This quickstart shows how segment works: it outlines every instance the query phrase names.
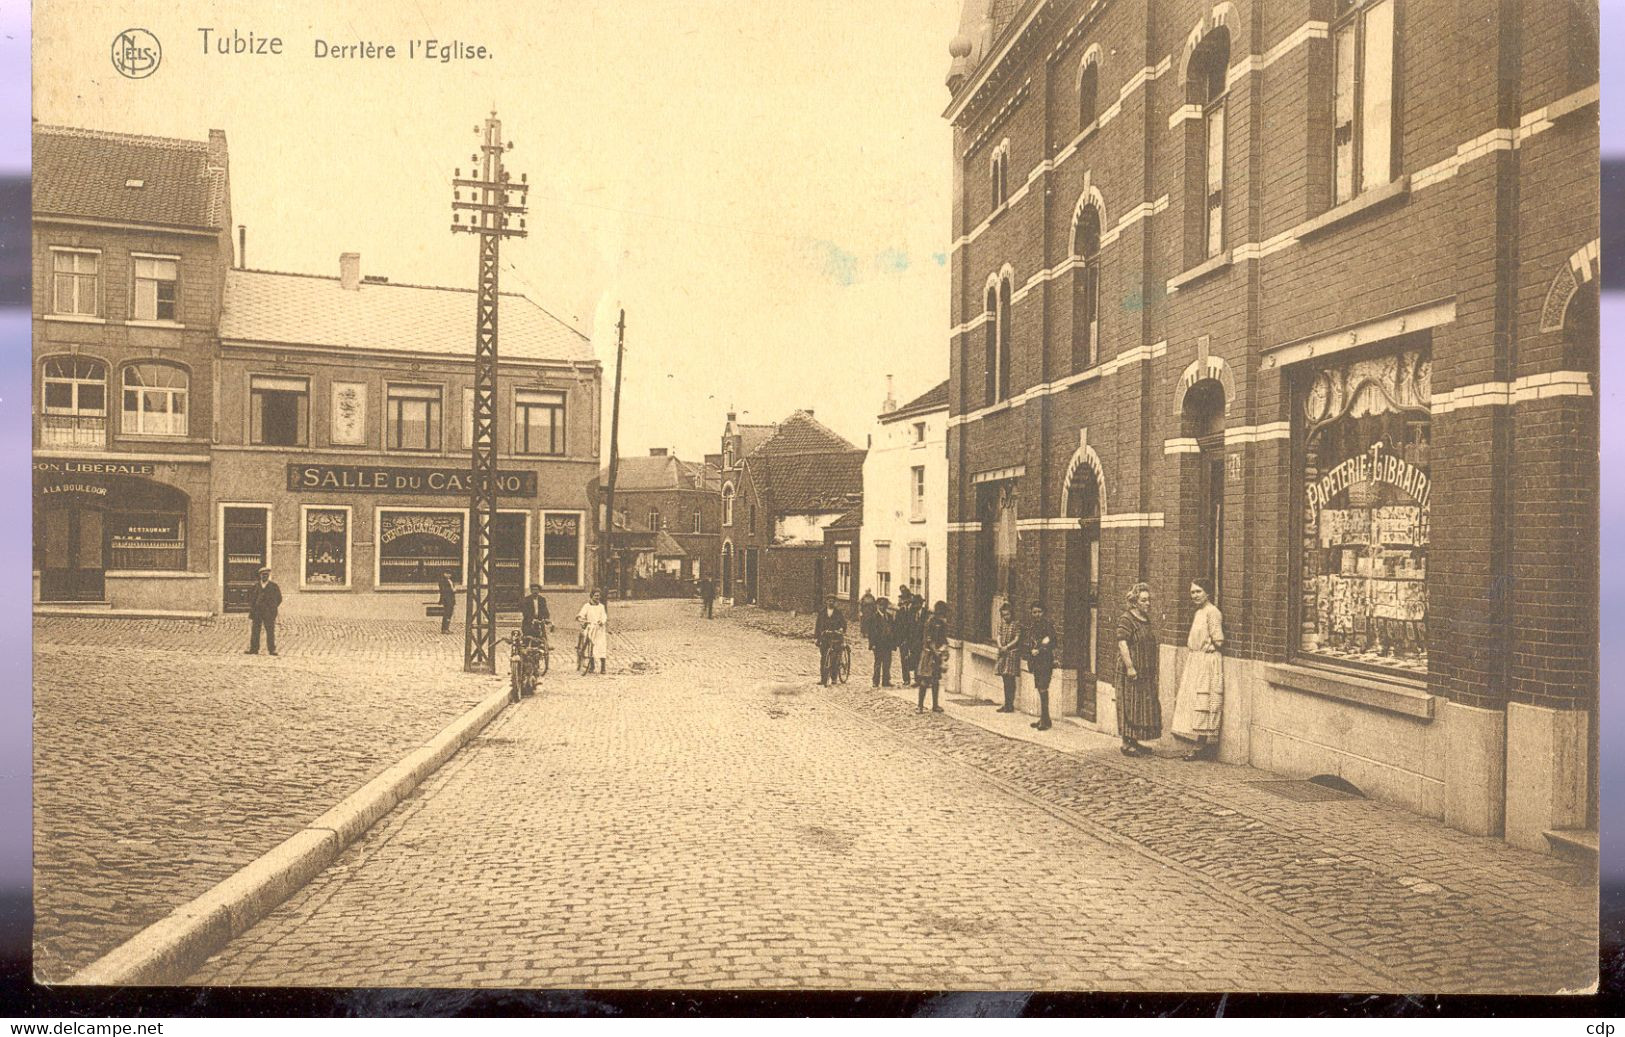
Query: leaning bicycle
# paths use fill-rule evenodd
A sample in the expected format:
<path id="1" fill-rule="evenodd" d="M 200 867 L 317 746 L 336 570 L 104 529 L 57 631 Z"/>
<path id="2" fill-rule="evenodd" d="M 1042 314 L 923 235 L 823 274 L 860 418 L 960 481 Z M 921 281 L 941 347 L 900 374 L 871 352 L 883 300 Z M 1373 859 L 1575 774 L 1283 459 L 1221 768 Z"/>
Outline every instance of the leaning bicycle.
<path id="1" fill-rule="evenodd" d="M 533 695 L 540 680 L 549 670 L 551 649 L 544 632 L 543 636 L 528 636 L 516 629 L 506 638 L 502 639 L 509 649 L 510 701 L 517 702 L 523 697 Z"/>

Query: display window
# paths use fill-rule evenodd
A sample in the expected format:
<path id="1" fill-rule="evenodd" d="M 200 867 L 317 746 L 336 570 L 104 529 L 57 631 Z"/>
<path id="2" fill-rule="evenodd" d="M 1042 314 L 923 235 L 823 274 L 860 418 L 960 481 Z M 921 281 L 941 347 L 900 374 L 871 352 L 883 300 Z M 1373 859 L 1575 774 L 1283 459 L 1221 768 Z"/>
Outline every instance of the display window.
<path id="1" fill-rule="evenodd" d="M 1430 527 L 1429 437 L 1430 361 L 1427 349 L 1407 349 L 1322 366 L 1305 373 L 1298 387 L 1304 442 L 1301 479 L 1304 524 L 1300 581 L 1302 655 L 1309 658 L 1422 674 L 1427 672 L 1427 568 Z"/>
<path id="2" fill-rule="evenodd" d="M 544 584 L 552 587 L 581 585 L 582 552 L 582 514 L 578 512 L 551 512 L 543 514 L 542 537 L 542 574 Z"/>
<path id="3" fill-rule="evenodd" d="M 112 513 L 107 518 L 108 567 L 117 570 L 176 571 L 186 569 L 185 515 L 178 513 L 143 513 L 136 514 Z"/>
<path id="4" fill-rule="evenodd" d="M 466 514 L 460 510 L 404 509 L 379 509 L 377 525 L 378 586 L 434 586 L 442 572 L 449 572 L 454 584 L 461 585 L 464 581 Z"/>
<path id="5" fill-rule="evenodd" d="M 303 512 L 303 560 L 302 585 L 314 589 L 340 589 L 350 585 L 350 512 L 348 508 L 330 508 L 306 507 Z"/>

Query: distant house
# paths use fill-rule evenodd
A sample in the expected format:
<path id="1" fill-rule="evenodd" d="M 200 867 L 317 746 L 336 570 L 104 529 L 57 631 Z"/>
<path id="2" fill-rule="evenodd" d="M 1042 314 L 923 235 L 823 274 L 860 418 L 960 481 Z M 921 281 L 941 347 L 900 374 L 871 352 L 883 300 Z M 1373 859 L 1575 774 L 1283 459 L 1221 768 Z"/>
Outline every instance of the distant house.
<path id="1" fill-rule="evenodd" d="M 611 551 L 611 571 L 605 585 L 621 596 L 665 596 L 691 593 L 699 579 L 718 579 L 721 508 L 719 472 L 713 463 L 684 461 L 666 448 L 653 448 L 647 457 L 620 457 L 617 468 L 614 506 L 617 516 L 616 531 Z M 602 510 L 608 477 L 606 466 L 591 486 L 597 509 Z"/>
<path id="2" fill-rule="evenodd" d="M 933 601 L 947 597 L 947 461 L 948 381 L 898 407 L 888 391 L 886 409 L 877 417 L 863 469 L 864 496 L 860 539 L 864 549 L 860 572 L 862 588 L 894 601 L 903 585 Z"/>
<path id="3" fill-rule="evenodd" d="M 834 553 L 826 549 L 825 529 L 861 505 L 864 451 L 818 422 L 811 410 L 798 410 L 774 426 L 742 425 L 729 413 L 722 440 L 721 506 L 722 510 L 722 593 L 738 601 L 785 609 L 809 610 L 835 587 Z"/>

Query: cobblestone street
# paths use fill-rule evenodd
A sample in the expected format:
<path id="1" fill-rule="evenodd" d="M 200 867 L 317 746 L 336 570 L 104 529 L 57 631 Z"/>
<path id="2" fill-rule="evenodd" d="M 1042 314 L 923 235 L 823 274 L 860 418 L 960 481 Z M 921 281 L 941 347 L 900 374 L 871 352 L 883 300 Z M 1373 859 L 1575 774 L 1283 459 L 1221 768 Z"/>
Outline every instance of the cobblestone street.
<path id="1" fill-rule="evenodd" d="M 1258 783 L 1277 776 L 1224 765 L 1121 759 L 1112 740 L 1075 733 L 1058 749 L 998 723 L 990 704 L 949 699 L 947 715 L 921 714 L 896 696 L 869 691 L 863 672 L 847 688 L 819 689 L 813 648 L 772 633 L 744 610 L 706 624 L 689 602 L 616 605 L 609 677 L 554 673 L 538 697 L 511 708 L 313 882 L 199 969 L 194 983 L 409 986 L 1518 991 L 1586 989 L 1596 977 L 1594 885 L 1581 871 L 1367 801 L 1295 802 Z"/>
<path id="2" fill-rule="evenodd" d="M 462 637 L 440 635 L 437 625 L 286 620 L 279 627 L 279 657 L 246 656 L 247 619 L 236 615 L 211 621 L 39 618 L 34 625 L 35 970 L 39 978 L 59 981 L 262 854 L 414 748 L 499 684 L 462 673 Z"/>

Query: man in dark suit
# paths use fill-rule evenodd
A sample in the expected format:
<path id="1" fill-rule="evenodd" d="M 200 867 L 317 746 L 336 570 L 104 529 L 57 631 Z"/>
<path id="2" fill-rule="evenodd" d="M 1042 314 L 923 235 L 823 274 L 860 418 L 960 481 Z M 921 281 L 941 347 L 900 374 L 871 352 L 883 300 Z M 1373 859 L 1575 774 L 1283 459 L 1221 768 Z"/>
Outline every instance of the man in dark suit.
<path id="1" fill-rule="evenodd" d="M 1054 627 L 1046 617 L 1044 608 L 1036 602 L 1030 608 L 1031 617 L 1024 628 L 1025 643 L 1024 650 L 1040 701 L 1040 718 L 1030 726 L 1041 731 L 1050 729 L 1052 725 L 1049 706 L 1049 689 L 1055 661 L 1057 635 Z"/>
<path id="2" fill-rule="evenodd" d="M 820 685 L 828 685 L 836 679 L 840 662 L 840 650 L 843 645 L 847 624 L 846 618 L 837 606 L 837 598 L 830 595 L 824 608 L 819 612 L 815 626 L 815 639 L 820 649 L 821 672 Z"/>
<path id="3" fill-rule="evenodd" d="M 899 591 L 900 603 L 894 619 L 895 636 L 903 686 L 910 686 L 915 682 L 921 653 L 921 639 L 924 627 L 923 598 L 912 593 L 905 584 Z"/>
<path id="4" fill-rule="evenodd" d="M 699 581 L 698 590 L 702 605 L 702 613 L 705 618 L 709 619 L 713 618 L 713 610 L 716 593 L 716 584 L 711 578 L 704 578 Z"/>
<path id="5" fill-rule="evenodd" d="M 250 613 L 252 628 L 250 645 L 244 654 L 258 654 L 261 632 L 263 627 L 269 656 L 276 656 L 275 625 L 282 598 L 279 586 L 270 579 L 271 570 L 268 566 L 258 569 L 258 582 L 252 592 L 250 602 Z"/>
<path id="6" fill-rule="evenodd" d="M 439 597 L 439 607 L 442 618 L 442 633 L 449 633 L 451 620 L 455 607 L 455 589 L 450 572 L 444 571 L 440 575 L 438 583 Z"/>
<path id="7" fill-rule="evenodd" d="M 868 639 L 873 655 L 872 685 L 876 688 L 891 686 L 891 658 L 896 636 L 896 620 L 890 609 L 889 601 L 883 597 L 877 600 L 875 610 L 869 620 Z"/>
<path id="8" fill-rule="evenodd" d="M 542 584 L 533 583 L 527 596 L 523 599 L 521 613 L 521 632 L 523 637 L 539 640 L 545 638 L 545 630 L 551 618 L 547 602 L 542 593 Z"/>

